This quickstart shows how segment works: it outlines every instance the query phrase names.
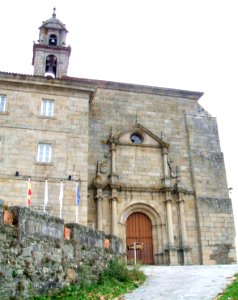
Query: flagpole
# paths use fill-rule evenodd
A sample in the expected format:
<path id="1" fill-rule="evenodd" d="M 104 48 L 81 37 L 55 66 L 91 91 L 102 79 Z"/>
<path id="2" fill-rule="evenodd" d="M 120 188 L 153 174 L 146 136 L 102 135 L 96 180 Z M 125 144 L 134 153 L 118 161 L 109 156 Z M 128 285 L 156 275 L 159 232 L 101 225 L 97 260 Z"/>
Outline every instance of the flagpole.
<path id="1" fill-rule="evenodd" d="M 44 214 L 46 212 L 46 208 L 48 203 L 48 182 L 46 177 L 45 182 L 45 190 L 44 205 Z"/>
<path id="2" fill-rule="evenodd" d="M 75 202 L 76 208 L 75 206 L 76 210 L 76 223 L 78 223 L 78 210 L 80 202 L 80 189 L 79 182 L 77 182 L 76 185 L 76 204 Z"/>
<path id="3" fill-rule="evenodd" d="M 29 207 L 31 203 L 32 188 L 31 187 L 31 177 L 29 177 L 28 180 L 27 193 L 27 197 L 26 206 Z"/>
<path id="4" fill-rule="evenodd" d="M 28 177 L 27 188 L 27 196 L 26 203 L 26 207 L 29 207 L 29 203 L 28 205 L 29 199 L 29 179 Z"/>
<path id="5" fill-rule="evenodd" d="M 64 189 L 63 185 L 63 181 L 61 179 L 60 188 L 59 200 L 60 204 L 60 218 L 62 218 L 62 213 L 63 199 L 63 187 Z"/>
<path id="6" fill-rule="evenodd" d="M 78 206 L 76 206 L 76 223 L 78 223 Z"/>

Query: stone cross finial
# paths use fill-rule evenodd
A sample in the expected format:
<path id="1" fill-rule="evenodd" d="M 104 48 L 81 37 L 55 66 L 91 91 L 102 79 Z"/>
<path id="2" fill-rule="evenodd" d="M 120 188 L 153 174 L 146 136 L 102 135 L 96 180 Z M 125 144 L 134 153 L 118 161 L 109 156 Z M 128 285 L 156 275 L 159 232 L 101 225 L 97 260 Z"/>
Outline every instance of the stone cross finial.
<path id="1" fill-rule="evenodd" d="M 53 11 L 52 17 L 56 17 L 56 13 L 54 12 L 56 12 L 56 8 L 54 6 Z"/>

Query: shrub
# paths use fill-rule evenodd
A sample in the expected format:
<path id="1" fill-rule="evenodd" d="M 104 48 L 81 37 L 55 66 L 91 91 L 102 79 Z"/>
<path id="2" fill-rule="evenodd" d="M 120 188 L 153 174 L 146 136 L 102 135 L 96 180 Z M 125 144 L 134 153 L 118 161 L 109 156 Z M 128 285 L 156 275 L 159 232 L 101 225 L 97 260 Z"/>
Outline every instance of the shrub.
<path id="1" fill-rule="evenodd" d="M 101 274 L 100 277 L 99 282 L 101 283 L 106 281 L 107 280 L 116 280 L 120 282 L 125 282 L 129 281 L 129 272 L 126 265 L 122 260 L 116 259 L 114 260 L 110 260 L 107 266 Z"/>

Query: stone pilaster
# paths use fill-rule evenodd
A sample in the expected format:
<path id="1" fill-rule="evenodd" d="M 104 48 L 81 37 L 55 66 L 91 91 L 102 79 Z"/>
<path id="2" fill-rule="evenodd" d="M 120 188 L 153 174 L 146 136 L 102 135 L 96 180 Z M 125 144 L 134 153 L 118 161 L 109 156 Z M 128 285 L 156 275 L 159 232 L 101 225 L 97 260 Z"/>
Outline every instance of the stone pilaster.
<path id="1" fill-rule="evenodd" d="M 97 194 L 95 198 L 96 198 L 97 204 L 97 229 L 98 231 L 102 231 L 103 230 L 102 225 L 102 218 L 103 220 L 102 211 L 102 201 L 103 203 L 102 189 L 100 188 L 97 189 Z"/>
<path id="2" fill-rule="evenodd" d="M 181 248 L 183 252 L 183 260 L 185 265 L 192 264 L 191 250 L 188 246 L 187 230 L 186 225 L 185 215 L 184 202 L 184 196 L 183 192 L 179 192 L 179 200 L 178 198 L 179 212 L 180 225 L 181 235 Z"/>
<path id="3" fill-rule="evenodd" d="M 117 203 L 118 199 L 117 197 L 116 190 L 114 189 L 112 189 L 112 194 L 111 198 L 112 204 L 112 210 L 111 227 L 111 233 L 112 235 L 116 235 L 117 237 L 118 233 L 118 222 L 117 217 L 118 219 L 117 214 Z"/>
<path id="4" fill-rule="evenodd" d="M 111 152 L 111 172 L 112 176 L 114 174 L 116 174 L 116 147 L 115 143 L 111 143 L 111 150 L 110 148 Z"/>
<path id="5" fill-rule="evenodd" d="M 167 147 L 163 147 L 162 152 L 163 159 L 163 163 L 164 179 L 164 184 L 165 186 L 169 186 L 170 184 L 169 172 L 168 165 L 168 149 Z"/>
<path id="6" fill-rule="evenodd" d="M 169 264 L 172 265 L 177 265 L 178 263 L 177 251 L 175 245 L 174 240 L 173 221 L 172 214 L 172 210 L 171 201 L 172 203 L 171 195 L 171 191 L 167 190 L 169 191 L 166 191 L 166 203 L 167 219 L 168 237 L 168 248 L 167 248 L 169 256 Z"/>

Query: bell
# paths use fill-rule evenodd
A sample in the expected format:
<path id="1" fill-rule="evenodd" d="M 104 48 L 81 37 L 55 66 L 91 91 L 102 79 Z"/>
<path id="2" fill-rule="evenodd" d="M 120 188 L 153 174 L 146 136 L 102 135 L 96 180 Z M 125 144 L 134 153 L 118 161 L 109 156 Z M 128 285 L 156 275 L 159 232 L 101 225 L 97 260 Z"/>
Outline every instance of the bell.
<path id="1" fill-rule="evenodd" d="M 44 76 L 48 78 L 53 78 L 54 80 L 55 76 L 55 75 L 53 71 L 49 70 L 45 72 Z"/>

